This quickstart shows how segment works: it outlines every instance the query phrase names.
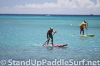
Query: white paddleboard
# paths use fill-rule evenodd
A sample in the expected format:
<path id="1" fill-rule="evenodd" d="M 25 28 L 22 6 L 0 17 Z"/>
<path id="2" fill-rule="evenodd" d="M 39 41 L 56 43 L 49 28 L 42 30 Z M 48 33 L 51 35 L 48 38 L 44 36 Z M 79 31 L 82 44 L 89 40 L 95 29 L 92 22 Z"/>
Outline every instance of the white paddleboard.
<path id="1" fill-rule="evenodd" d="M 79 35 L 81 36 L 86 37 L 94 37 L 94 34 L 87 34 L 83 35 Z"/>

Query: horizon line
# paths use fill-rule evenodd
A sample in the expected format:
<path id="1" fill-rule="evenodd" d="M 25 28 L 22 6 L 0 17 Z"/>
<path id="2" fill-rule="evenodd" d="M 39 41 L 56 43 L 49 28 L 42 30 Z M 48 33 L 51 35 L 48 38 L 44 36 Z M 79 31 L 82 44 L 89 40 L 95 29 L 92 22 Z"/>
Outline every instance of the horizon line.
<path id="1" fill-rule="evenodd" d="M 26 14 L 28 13 L 24 14 L 12 14 L 14 13 L 10 14 L 1 14 L 0 12 L 0 15 L 39 15 L 50 16 L 54 16 L 52 15 L 58 16 L 56 15 L 60 16 L 59 15 L 65 16 L 64 15 L 66 16 L 69 15 L 67 16 L 72 15 L 86 15 L 93 16 L 97 16 L 94 14 Z M 99 15 L 98 14 L 98 16 L 99 16 Z"/>

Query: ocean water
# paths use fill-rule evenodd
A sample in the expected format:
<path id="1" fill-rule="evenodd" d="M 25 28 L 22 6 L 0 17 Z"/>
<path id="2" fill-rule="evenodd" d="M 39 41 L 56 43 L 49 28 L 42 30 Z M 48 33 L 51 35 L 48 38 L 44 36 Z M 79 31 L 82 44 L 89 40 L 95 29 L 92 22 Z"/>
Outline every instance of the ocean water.
<path id="1" fill-rule="evenodd" d="M 9 14 L 9 15 L 4 15 L 4 14 L 2 14 L 0 15 L 0 64 L 1 64 L 0 66 L 2 65 L 1 62 L 2 62 L 2 60 L 5 60 L 6 61 L 6 64 L 3 64 L 5 65 L 8 66 L 8 64 L 11 64 L 12 61 L 10 61 L 10 62 L 8 61 L 9 59 L 16 60 L 16 61 L 26 61 L 30 59 L 35 60 L 35 59 L 39 61 L 41 61 L 41 60 L 46 59 L 47 61 L 54 61 L 55 59 L 59 61 L 61 59 L 65 60 L 65 61 L 69 61 L 70 59 L 73 59 L 73 61 L 72 62 L 74 61 L 81 61 L 82 60 L 85 59 L 85 61 L 97 61 L 97 60 L 100 60 L 100 16 L 89 16 L 89 15 L 83 15 L 83 16 L 82 15 L 20 15 L 20 14 L 19 15 L 18 14 L 17 15 L 15 14 L 15 15 L 12 15 L 12 14 L 11 15 Z M 55 31 L 56 29 L 57 33 L 54 35 L 54 44 L 68 44 L 68 46 L 67 47 L 62 47 L 62 48 L 54 48 L 54 47 L 44 47 L 44 46 L 41 46 L 41 44 L 45 43 L 45 42 L 47 39 L 46 39 L 46 33 L 48 29 L 49 29 L 50 27 L 53 27 Z M 87 37 L 86 35 L 85 37 L 80 36 L 80 33 L 79 33 L 80 31 L 79 31 L 79 24 L 85 20 L 88 22 L 88 30 L 85 30 L 85 34 L 94 34 L 94 37 Z M 42 66 L 49 66 L 49 64 L 47 64 L 46 63 L 43 65 Z M 71 63 L 69 63 L 72 64 L 71 66 L 75 66 L 74 64 Z M 32 65 L 25 65 L 25 66 L 32 66 Z M 62 64 L 62 65 L 59 66 L 66 66 Z M 12 63 L 12 66 L 14 66 L 14 64 Z M 34 66 L 38 66 L 38 65 L 34 65 Z M 58 66 L 58 65 L 54 65 L 54 66 Z M 3 61 L 3 63 L 5 63 L 5 62 Z M 50 66 L 53 66 L 53 65 L 50 65 Z M 24 66 L 24 64 L 22 66 Z M 16 64 L 15 66 L 17 66 Z M 79 65 L 82 66 L 82 65 Z M 93 65 L 96 66 L 96 65 Z"/>

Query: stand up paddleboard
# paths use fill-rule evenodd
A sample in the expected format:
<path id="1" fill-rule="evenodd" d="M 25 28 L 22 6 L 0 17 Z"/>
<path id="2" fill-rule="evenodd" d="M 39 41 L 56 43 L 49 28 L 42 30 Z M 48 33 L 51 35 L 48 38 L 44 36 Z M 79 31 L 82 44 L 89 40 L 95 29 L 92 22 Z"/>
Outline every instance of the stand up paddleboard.
<path id="1" fill-rule="evenodd" d="M 64 47 L 68 45 L 69 44 L 54 44 L 53 47 Z M 44 44 L 41 46 L 53 46 L 48 44 L 49 45 L 45 44 Z"/>
<path id="2" fill-rule="evenodd" d="M 87 37 L 94 37 L 94 34 L 88 34 L 84 35 L 80 35 L 80 36 Z"/>
<path id="3" fill-rule="evenodd" d="M 87 36 L 94 37 L 94 34 L 87 34 Z"/>

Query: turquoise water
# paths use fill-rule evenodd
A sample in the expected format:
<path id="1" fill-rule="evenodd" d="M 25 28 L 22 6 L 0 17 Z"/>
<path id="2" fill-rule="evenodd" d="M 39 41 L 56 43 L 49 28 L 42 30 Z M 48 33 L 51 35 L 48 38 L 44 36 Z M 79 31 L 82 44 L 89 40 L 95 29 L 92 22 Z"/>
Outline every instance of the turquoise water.
<path id="1" fill-rule="evenodd" d="M 5 60 L 13 59 L 17 60 L 21 61 L 19 60 L 35 59 L 39 60 L 44 59 L 46 59 L 50 61 L 55 59 L 60 60 L 58 59 L 71 60 L 69 59 L 78 60 L 82 60 L 84 59 L 92 61 L 100 60 L 100 16 L 74 16 L 76 15 L 69 16 L 63 15 L 65 16 L 58 15 L 60 16 L 49 16 L 51 15 L 46 16 L 42 15 L 9 15 L 0 15 L 0 60 L 4 59 Z M 54 36 L 54 44 L 68 44 L 68 46 L 63 48 L 55 48 L 49 49 L 51 48 L 41 46 L 41 44 L 45 43 L 46 39 L 46 34 L 47 30 L 51 27 L 53 27 L 57 32 Z M 85 30 L 85 34 L 93 34 L 96 36 L 92 37 L 80 37 L 79 33 L 79 29 L 78 25 L 82 22 L 84 21 L 85 19 L 88 23 L 88 30 Z M 46 66 L 48 65 L 43 65 Z"/>

